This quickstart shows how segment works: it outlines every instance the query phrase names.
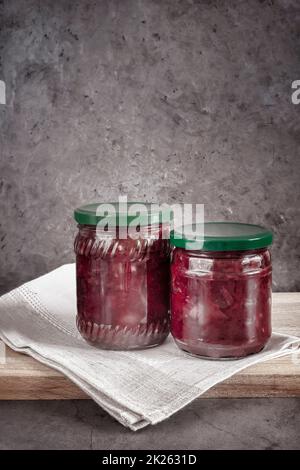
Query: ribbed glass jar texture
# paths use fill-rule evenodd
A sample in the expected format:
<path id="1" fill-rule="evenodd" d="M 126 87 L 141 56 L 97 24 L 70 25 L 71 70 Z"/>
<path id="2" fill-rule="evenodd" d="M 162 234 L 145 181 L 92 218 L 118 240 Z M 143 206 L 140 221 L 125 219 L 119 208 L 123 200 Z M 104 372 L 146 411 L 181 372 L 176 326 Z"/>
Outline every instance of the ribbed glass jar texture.
<path id="1" fill-rule="evenodd" d="M 171 278 L 171 332 L 178 346 L 182 349 L 192 354 L 212 358 L 238 358 L 260 351 L 266 344 L 271 334 L 271 261 L 270 252 L 266 248 L 249 251 L 204 252 L 175 248 L 172 257 Z"/>
<path id="2" fill-rule="evenodd" d="M 159 224 L 140 228 L 138 239 L 126 238 L 119 238 L 118 233 L 105 232 L 100 236 L 96 232 L 96 227 L 89 225 L 78 225 L 79 229 L 74 245 L 76 256 L 77 284 L 77 326 L 83 338 L 104 349 L 119 349 L 123 350 L 138 349 L 156 346 L 163 342 L 169 333 L 169 305 L 170 255 L 169 240 L 162 237 L 164 231 L 169 231 L 169 226 Z"/>

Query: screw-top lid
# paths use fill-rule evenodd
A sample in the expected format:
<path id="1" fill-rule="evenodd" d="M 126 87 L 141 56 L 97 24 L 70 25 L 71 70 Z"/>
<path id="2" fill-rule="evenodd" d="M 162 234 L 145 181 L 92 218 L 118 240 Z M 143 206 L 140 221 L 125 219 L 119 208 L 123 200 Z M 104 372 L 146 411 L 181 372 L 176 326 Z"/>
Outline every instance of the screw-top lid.
<path id="1" fill-rule="evenodd" d="M 171 232 L 170 241 L 172 246 L 183 248 L 189 250 L 216 251 L 238 251 L 258 249 L 266 247 L 272 244 L 273 238 L 272 232 L 261 226 L 257 225 L 239 223 L 223 222 L 208 222 L 203 224 L 189 225 L 176 229 Z"/>
<path id="2" fill-rule="evenodd" d="M 142 202 L 127 202 L 125 206 L 121 205 L 117 202 L 103 203 L 98 202 L 81 206 L 75 209 L 74 214 L 74 218 L 79 224 L 86 225 L 96 225 L 104 219 L 110 226 L 128 226 L 131 222 L 137 225 L 145 226 L 154 224 L 170 222 L 170 210 L 166 208 L 160 208 L 158 204 L 154 204 Z"/>

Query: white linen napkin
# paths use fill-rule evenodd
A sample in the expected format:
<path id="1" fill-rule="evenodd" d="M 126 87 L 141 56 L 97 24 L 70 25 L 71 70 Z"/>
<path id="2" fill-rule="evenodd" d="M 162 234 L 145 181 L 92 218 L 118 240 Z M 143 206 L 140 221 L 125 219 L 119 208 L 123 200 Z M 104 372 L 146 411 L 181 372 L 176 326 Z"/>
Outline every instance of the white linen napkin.
<path id="1" fill-rule="evenodd" d="M 178 349 L 170 336 L 163 345 L 152 349 L 128 352 L 100 350 L 86 343 L 77 332 L 75 321 L 76 307 L 75 264 L 68 264 L 21 286 L 0 298 L 0 338 L 13 349 L 27 354 L 65 374 L 111 415 L 124 425 L 135 431 L 149 424 L 155 424 L 167 418 L 201 395 L 211 387 L 252 364 L 291 353 L 300 346 L 300 338 L 274 333 L 266 348 L 258 354 L 234 361 L 210 361 L 189 356 Z"/>

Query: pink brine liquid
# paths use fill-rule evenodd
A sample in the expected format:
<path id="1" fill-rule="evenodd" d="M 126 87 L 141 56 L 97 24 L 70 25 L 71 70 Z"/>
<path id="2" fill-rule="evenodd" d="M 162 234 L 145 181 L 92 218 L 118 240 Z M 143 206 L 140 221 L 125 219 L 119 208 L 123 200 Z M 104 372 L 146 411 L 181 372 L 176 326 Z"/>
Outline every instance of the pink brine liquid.
<path id="1" fill-rule="evenodd" d="M 271 260 L 269 251 L 265 249 L 259 249 L 254 251 L 210 252 L 189 251 L 181 248 L 174 248 L 172 264 L 171 307 L 171 332 L 178 346 L 182 349 L 194 355 L 215 358 L 236 358 L 260 351 L 266 344 L 271 334 Z"/>
<path id="2" fill-rule="evenodd" d="M 142 227 L 138 238 L 119 239 L 118 234 L 113 236 L 108 232 L 102 238 L 97 238 L 95 226 L 81 225 L 75 243 L 77 278 L 77 325 L 81 334 L 85 339 L 102 348 L 111 349 L 137 349 L 155 346 L 163 342 L 169 332 L 169 307 L 170 257 L 169 240 L 162 238 L 163 225 L 152 226 L 149 233 L 149 227 Z"/>

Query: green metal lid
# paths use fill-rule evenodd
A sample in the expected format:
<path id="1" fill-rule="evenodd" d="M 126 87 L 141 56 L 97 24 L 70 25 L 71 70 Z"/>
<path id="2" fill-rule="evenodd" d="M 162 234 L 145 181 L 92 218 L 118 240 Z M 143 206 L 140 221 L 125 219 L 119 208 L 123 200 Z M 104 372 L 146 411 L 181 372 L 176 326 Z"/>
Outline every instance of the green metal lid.
<path id="1" fill-rule="evenodd" d="M 170 223 L 170 210 L 155 204 L 140 202 L 129 202 L 124 206 L 120 206 L 118 202 L 114 202 L 102 203 L 98 202 L 81 206 L 75 209 L 74 213 L 74 217 L 77 222 L 82 225 L 96 225 L 105 218 L 105 222 L 112 226 L 127 226 L 131 223 L 138 225 L 144 226 L 161 223 Z"/>
<path id="2" fill-rule="evenodd" d="M 261 226 L 249 224 L 225 222 L 208 222 L 203 224 L 189 225 L 176 229 L 171 232 L 170 241 L 172 246 L 183 248 L 189 250 L 216 251 L 238 251 L 258 249 L 266 247 L 272 244 L 273 238 L 272 232 Z"/>

